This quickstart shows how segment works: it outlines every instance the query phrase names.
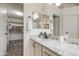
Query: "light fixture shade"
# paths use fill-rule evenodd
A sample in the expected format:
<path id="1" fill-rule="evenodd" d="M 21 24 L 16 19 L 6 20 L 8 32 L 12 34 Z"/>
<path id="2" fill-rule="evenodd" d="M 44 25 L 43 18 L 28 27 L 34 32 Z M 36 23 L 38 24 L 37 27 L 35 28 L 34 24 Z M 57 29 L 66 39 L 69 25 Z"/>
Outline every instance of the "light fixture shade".
<path id="1" fill-rule="evenodd" d="M 39 18 L 39 17 L 38 13 L 33 13 L 33 18 L 34 20 Z"/>

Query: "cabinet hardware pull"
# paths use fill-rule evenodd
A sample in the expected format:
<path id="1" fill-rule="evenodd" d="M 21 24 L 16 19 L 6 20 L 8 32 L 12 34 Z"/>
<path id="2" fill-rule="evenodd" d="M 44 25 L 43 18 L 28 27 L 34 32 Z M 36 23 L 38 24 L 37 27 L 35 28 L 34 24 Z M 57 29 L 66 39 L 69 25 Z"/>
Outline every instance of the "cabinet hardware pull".
<path id="1" fill-rule="evenodd" d="M 35 48 L 35 44 L 34 42 L 32 46 Z"/>

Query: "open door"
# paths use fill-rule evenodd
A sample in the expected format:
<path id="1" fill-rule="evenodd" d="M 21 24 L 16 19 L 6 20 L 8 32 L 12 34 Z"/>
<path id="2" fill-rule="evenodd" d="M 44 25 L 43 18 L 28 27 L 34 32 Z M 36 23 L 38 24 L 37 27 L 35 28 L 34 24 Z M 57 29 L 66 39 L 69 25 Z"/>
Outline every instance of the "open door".
<path id="1" fill-rule="evenodd" d="M 8 34 L 6 30 L 6 15 L 3 14 L 3 12 L 0 16 L 0 56 L 2 56 L 6 55 L 6 51 L 7 53 L 6 49 L 7 51 L 7 34 Z"/>

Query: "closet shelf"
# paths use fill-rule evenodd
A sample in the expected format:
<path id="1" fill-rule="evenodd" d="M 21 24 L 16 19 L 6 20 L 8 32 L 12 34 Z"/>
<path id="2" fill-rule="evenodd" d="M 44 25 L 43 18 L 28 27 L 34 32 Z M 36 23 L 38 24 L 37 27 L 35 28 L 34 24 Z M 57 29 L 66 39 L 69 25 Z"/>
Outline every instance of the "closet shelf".
<path id="1" fill-rule="evenodd" d="M 23 24 L 23 22 L 19 22 L 9 21 L 9 23 L 14 23 L 19 24 Z"/>
<path id="2" fill-rule="evenodd" d="M 8 31 L 13 32 L 23 33 L 23 27 L 19 26 L 14 26 Z"/>

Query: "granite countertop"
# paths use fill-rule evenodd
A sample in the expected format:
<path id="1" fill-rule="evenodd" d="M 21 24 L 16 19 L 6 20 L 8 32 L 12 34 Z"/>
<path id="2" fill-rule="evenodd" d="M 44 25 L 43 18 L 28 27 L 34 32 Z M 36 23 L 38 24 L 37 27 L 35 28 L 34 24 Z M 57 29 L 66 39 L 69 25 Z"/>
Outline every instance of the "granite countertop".
<path id="1" fill-rule="evenodd" d="M 42 39 L 36 36 L 31 36 L 31 40 L 33 40 L 42 45 L 46 47 L 52 51 L 53 51 L 59 54 L 59 55 L 66 56 L 79 56 L 79 46 L 74 44 L 71 44 L 64 42 L 65 43 L 61 43 L 57 40 L 51 39 Z"/>

